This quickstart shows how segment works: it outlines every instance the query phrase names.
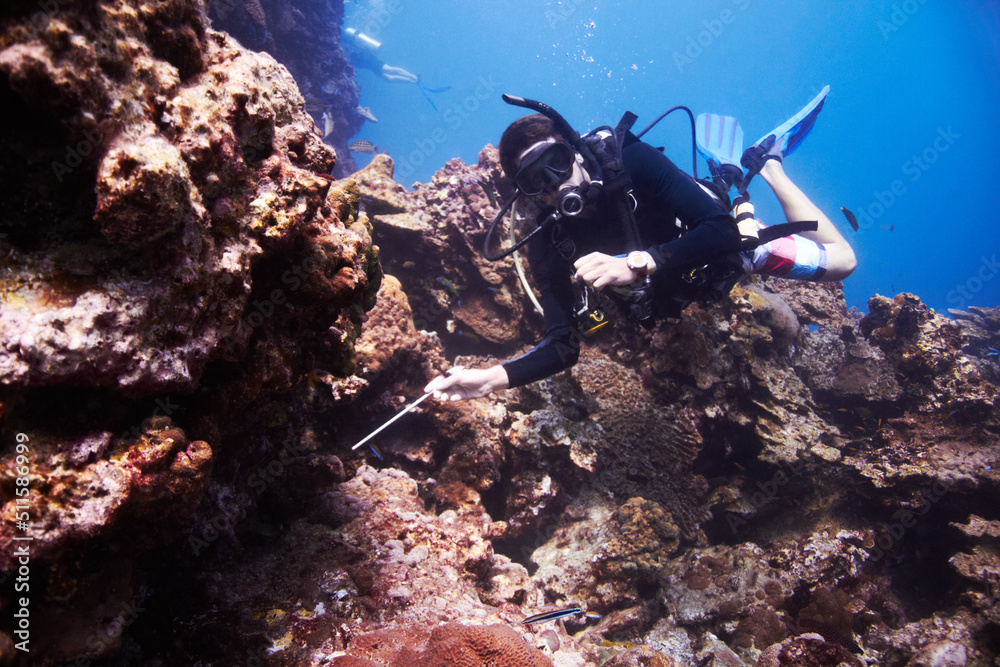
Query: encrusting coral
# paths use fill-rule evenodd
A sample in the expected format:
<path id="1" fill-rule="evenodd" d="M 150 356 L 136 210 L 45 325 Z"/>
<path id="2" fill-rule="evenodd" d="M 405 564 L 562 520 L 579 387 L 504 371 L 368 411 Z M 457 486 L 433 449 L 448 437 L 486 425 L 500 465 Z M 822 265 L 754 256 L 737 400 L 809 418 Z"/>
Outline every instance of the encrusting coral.
<path id="1" fill-rule="evenodd" d="M 407 667 L 411 665 L 426 667 L 479 667 L 483 665 L 502 665 L 506 667 L 552 667 L 552 662 L 540 652 L 529 646 L 517 632 L 504 625 L 474 626 L 454 624 L 447 624 L 428 629 L 410 627 L 381 631 L 356 638 L 351 645 L 353 656 L 334 658 L 330 664 L 336 667 Z"/>
<path id="2" fill-rule="evenodd" d="M 0 244 L 5 263 L 0 280 L 0 423 L 5 440 L 20 432 L 30 444 L 31 521 L 20 529 L 8 510 L 0 527 L 0 544 L 27 533 L 35 544 L 32 563 L 53 573 L 46 581 L 32 581 L 32 613 L 41 619 L 32 653 L 39 661 L 105 657 L 119 647 L 122 628 L 107 604 L 137 599 L 137 582 L 116 583 L 113 597 L 103 593 L 137 562 L 181 536 L 209 487 L 214 463 L 230 464 L 231 423 L 255 399 L 264 402 L 319 363 L 342 376 L 350 373 L 364 311 L 372 306 L 381 275 L 367 222 L 358 212 L 358 193 L 330 189 L 335 152 L 323 143 L 288 72 L 269 56 L 250 53 L 228 36 L 207 27 L 200 2 L 123 0 L 95 5 L 7 3 L 0 11 L 0 98 L 8 118 L 0 132 L 3 145 Z M 13 466 L 13 452 L 4 450 L 3 465 Z"/>

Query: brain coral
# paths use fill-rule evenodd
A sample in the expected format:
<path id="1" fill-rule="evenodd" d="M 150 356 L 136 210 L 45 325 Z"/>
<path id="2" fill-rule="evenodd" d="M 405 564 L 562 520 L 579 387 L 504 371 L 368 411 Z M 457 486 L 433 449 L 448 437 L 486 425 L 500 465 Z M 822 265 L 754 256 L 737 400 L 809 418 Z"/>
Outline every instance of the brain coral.
<path id="1" fill-rule="evenodd" d="M 449 623 L 432 629 L 409 626 L 388 630 L 381 630 L 360 636 L 351 643 L 350 654 L 336 658 L 330 664 L 336 667 L 362 667 L 371 666 L 410 667 L 415 664 L 424 667 L 552 667 L 552 662 L 536 649 L 528 645 L 518 632 L 505 625 L 467 626 L 456 623 Z"/>

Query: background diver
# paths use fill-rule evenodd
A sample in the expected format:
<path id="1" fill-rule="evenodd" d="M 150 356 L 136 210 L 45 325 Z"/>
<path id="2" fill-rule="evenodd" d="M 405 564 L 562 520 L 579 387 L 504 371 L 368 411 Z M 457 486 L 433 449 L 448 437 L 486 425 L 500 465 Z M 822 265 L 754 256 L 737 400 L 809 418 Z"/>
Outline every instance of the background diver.
<path id="1" fill-rule="evenodd" d="M 437 107 L 428 93 L 438 93 L 448 91 L 451 87 L 429 88 L 424 85 L 418 76 L 402 68 L 389 65 L 381 60 L 376 54 L 383 44 L 371 37 L 352 28 L 345 28 L 343 44 L 347 47 L 345 51 L 354 69 L 366 69 L 388 81 L 414 84 L 418 86 L 429 103 L 437 112 Z"/>
<path id="2" fill-rule="evenodd" d="M 482 396 L 504 388 L 521 386 L 548 377 L 576 364 L 583 327 L 578 293 L 591 288 L 615 299 L 624 310 L 647 326 L 657 319 L 676 318 L 689 302 L 721 298 L 743 274 L 754 273 L 817 281 L 839 281 L 852 273 L 857 263 L 852 249 L 830 220 L 785 174 L 781 159 L 793 151 L 811 130 L 828 91 L 828 86 L 800 112 L 742 152 L 742 131 L 734 119 L 703 114 L 699 118 L 698 149 L 708 160 L 714 176 L 714 188 L 693 179 L 655 148 L 624 132 L 620 154 L 628 180 L 633 236 L 641 240 L 637 247 L 627 247 L 628 228 L 612 222 L 617 210 L 609 187 L 597 191 L 591 171 L 600 170 L 588 148 L 557 113 L 540 103 L 505 97 L 509 102 L 549 112 L 520 117 L 505 130 L 499 145 L 501 168 L 516 184 L 515 196 L 524 197 L 538 209 L 536 232 L 527 241 L 529 261 L 544 311 L 546 334 L 540 343 L 517 359 L 482 369 L 460 369 L 432 380 L 425 389 L 437 398 L 454 401 Z M 755 219 L 745 188 L 758 173 L 779 199 L 789 223 L 768 228 Z M 740 191 L 731 213 L 727 193 L 733 185 Z M 717 132 L 719 123 L 729 123 L 730 134 Z"/>

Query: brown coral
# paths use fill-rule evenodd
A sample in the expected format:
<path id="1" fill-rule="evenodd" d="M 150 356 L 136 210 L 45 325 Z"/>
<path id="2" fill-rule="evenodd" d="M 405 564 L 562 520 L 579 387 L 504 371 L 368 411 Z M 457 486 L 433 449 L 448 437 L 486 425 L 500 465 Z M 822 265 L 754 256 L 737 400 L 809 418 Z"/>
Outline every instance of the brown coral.
<path id="1" fill-rule="evenodd" d="M 605 576 L 611 578 L 624 578 L 653 581 L 661 577 L 670 557 L 677 549 L 681 533 L 670 516 L 659 503 L 638 498 L 631 498 L 614 512 L 614 518 L 618 525 L 618 531 L 604 546 L 599 567 Z"/>
<path id="2" fill-rule="evenodd" d="M 864 663 L 838 644 L 826 642 L 823 638 L 817 635 L 801 635 L 773 645 L 763 652 L 757 662 L 757 667 L 839 667 L 844 664 L 854 667 L 861 667 Z"/>
<path id="3" fill-rule="evenodd" d="M 678 667 L 680 663 L 663 654 L 658 652 L 647 646 L 642 646 L 629 649 L 615 656 L 603 663 L 603 667 Z"/>
<path id="4" fill-rule="evenodd" d="M 552 667 L 552 662 L 540 652 L 528 645 L 517 632 L 505 625 L 470 626 L 451 623 L 432 628 L 408 627 L 383 630 L 356 638 L 349 648 L 352 655 L 335 658 L 330 664 L 339 667 L 357 667 L 385 665 L 389 667 L 409 667 L 413 665 L 424 667 Z"/>

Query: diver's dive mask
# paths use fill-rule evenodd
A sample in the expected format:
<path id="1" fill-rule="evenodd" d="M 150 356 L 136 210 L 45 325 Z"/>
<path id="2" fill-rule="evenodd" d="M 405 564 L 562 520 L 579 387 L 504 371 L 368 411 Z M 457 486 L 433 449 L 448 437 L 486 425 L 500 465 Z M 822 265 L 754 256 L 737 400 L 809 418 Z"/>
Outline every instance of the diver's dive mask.
<path id="1" fill-rule="evenodd" d="M 567 143 L 559 141 L 535 146 L 521 161 L 521 166 L 515 177 L 515 182 L 521 193 L 527 196 L 535 196 L 554 190 L 570 176 L 575 162 L 575 152 Z"/>
<path id="2" fill-rule="evenodd" d="M 541 144 L 530 150 L 521 161 L 521 167 L 515 177 L 515 182 L 521 194 L 531 197 L 555 192 L 555 206 L 565 216 L 575 216 L 580 214 L 588 201 L 587 197 L 596 194 L 591 192 L 593 184 L 589 182 L 574 186 L 566 185 L 566 181 L 571 177 L 578 156 L 574 149 L 564 141 Z"/>

